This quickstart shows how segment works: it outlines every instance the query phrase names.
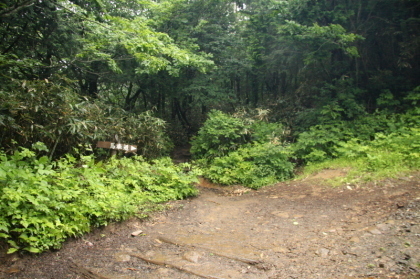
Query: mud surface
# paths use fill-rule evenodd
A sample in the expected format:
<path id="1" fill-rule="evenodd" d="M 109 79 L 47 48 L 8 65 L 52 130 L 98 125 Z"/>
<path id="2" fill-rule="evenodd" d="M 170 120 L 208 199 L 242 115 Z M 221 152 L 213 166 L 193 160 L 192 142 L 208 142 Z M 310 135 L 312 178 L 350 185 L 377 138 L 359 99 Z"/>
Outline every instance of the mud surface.
<path id="1" fill-rule="evenodd" d="M 70 240 L 58 251 L 44 253 L 38 256 L 0 254 L 0 278 L 67 278 L 71 279 L 88 278 L 140 278 L 144 279 L 165 278 L 304 278 L 420 278 L 420 193 L 419 174 L 356 187 L 348 186 L 333 188 L 325 186 L 324 180 L 333 176 L 342 175 L 344 171 L 328 170 L 302 181 L 294 181 L 263 188 L 255 192 L 238 186 L 223 188 L 203 181 L 199 184 L 200 196 L 188 200 L 171 202 L 169 210 L 155 215 L 145 222 L 134 219 L 99 229 L 79 239 Z"/>

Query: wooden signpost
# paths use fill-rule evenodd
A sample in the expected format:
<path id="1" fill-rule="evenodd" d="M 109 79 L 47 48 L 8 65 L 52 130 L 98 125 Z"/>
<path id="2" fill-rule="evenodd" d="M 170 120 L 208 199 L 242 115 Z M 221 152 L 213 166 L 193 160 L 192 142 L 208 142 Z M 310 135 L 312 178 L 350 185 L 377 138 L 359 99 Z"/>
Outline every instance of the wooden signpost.
<path id="1" fill-rule="evenodd" d="M 127 153 L 135 153 L 137 149 L 137 146 L 135 145 L 131 145 L 118 143 L 105 141 L 98 141 L 97 146 L 97 147 L 101 148 L 105 148 L 115 150 L 121 150 L 126 152 Z"/>

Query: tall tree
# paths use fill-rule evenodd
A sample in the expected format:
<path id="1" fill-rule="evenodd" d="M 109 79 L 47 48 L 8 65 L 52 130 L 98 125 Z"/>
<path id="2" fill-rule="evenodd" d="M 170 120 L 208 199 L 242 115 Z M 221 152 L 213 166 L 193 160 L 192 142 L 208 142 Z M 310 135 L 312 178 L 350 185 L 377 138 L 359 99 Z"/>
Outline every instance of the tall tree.
<path id="1" fill-rule="evenodd" d="M 88 99 L 107 103 L 116 108 L 122 107 L 133 112 L 137 100 L 146 89 L 138 87 L 136 81 L 144 76 L 165 73 L 175 77 L 184 67 L 203 71 L 214 63 L 204 53 L 197 51 L 193 44 L 177 44 L 168 34 L 155 30 L 152 10 L 160 10 L 160 3 L 152 1 L 133 2 L 129 1 L 98 1 L 82 0 L 78 1 L 58 0 L 47 1 L 39 0 L 25 2 L 7 1 L 1 6 L 0 35 L 3 39 L 0 45 L 0 92 L 1 106 L 0 111 L 1 139 L 8 138 L 8 145 L 12 142 L 6 134 L 14 129 L 16 138 L 26 128 L 32 136 L 35 128 L 40 129 L 47 126 L 51 127 L 51 144 L 57 145 L 58 139 L 63 139 L 62 133 L 74 127 L 73 123 L 59 122 L 60 117 L 51 117 L 36 107 L 29 113 L 24 103 L 32 97 L 38 95 L 45 99 L 46 104 L 57 105 L 53 95 L 43 94 L 47 92 L 59 92 L 59 87 L 64 85 L 68 87 L 64 91 L 77 97 L 84 96 Z M 31 138 L 24 136 L 21 144 L 30 144 Z M 71 110 L 76 110 L 74 103 L 70 103 Z M 28 87 L 29 82 L 37 85 Z M 16 110 L 23 112 L 15 115 Z M 69 111 L 61 113 L 68 115 Z M 9 119 L 7 123 L 3 119 Z"/>

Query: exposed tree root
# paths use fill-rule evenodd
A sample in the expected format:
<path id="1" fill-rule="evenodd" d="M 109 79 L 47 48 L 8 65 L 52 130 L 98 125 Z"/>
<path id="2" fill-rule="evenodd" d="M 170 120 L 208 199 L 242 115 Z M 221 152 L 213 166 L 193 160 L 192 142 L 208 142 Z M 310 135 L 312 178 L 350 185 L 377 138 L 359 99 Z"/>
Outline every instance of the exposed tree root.
<path id="1" fill-rule="evenodd" d="M 131 256 L 137 257 L 138 258 L 144 261 L 155 265 L 159 265 L 166 266 L 168 267 L 177 269 L 182 272 L 191 274 L 197 276 L 207 279 L 224 279 L 222 278 L 209 275 L 202 274 L 185 268 L 181 266 L 176 265 L 163 261 L 156 260 L 154 259 L 150 259 L 143 255 L 139 254 L 132 254 Z"/>
<path id="2" fill-rule="evenodd" d="M 187 246 L 197 248 L 208 251 L 209 252 L 216 255 L 233 260 L 242 262 L 247 264 L 256 265 L 260 264 L 262 262 L 261 261 L 239 257 L 232 255 L 228 255 L 224 253 L 210 249 L 202 247 L 198 247 L 193 245 L 186 244 L 182 244 L 170 239 L 163 237 L 159 237 L 158 239 L 163 242 L 174 245 L 179 246 Z"/>
<path id="3" fill-rule="evenodd" d="M 84 278 L 87 279 L 110 279 L 112 278 L 105 277 L 94 272 L 86 268 L 79 265 L 72 261 L 71 262 L 70 266 L 71 270 L 80 275 Z"/>

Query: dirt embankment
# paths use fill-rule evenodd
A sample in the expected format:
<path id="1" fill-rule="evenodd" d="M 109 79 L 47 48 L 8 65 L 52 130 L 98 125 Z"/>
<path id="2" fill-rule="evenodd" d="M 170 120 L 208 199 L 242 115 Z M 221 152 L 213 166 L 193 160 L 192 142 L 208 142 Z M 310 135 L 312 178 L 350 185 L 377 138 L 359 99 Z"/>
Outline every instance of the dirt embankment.
<path id="1" fill-rule="evenodd" d="M 340 175 L 340 171 L 329 170 L 305 180 L 278 184 L 255 191 L 236 186 L 222 188 L 205 181 L 200 182 L 200 195 L 193 199 L 171 202 L 170 210 L 156 215 L 144 222 L 134 219 L 99 229 L 82 238 L 68 241 L 61 250 L 34 256 L 8 255 L 0 254 L 0 278 L 72 278 L 143 278 L 286 278 L 420 278 L 420 193 L 419 174 L 380 182 L 355 189 L 351 187 L 333 188 L 324 185 L 324 178 Z"/>

